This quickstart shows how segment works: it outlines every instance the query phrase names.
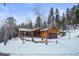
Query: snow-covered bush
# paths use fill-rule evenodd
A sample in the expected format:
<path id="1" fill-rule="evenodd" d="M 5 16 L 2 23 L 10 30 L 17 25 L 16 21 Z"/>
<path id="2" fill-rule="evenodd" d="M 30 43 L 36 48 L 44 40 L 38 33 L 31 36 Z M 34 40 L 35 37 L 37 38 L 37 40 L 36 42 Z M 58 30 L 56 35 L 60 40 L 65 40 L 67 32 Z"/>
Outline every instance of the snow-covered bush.
<path id="1" fill-rule="evenodd" d="M 59 32 L 60 37 L 61 36 L 65 36 L 66 32 Z"/>

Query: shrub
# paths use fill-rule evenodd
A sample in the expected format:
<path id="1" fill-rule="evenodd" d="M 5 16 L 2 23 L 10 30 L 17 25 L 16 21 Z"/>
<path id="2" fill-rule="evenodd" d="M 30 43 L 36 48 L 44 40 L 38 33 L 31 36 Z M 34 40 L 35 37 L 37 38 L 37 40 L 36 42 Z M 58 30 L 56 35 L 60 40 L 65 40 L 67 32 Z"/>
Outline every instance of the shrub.
<path id="1" fill-rule="evenodd" d="M 65 36 L 66 32 L 61 32 L 61 34 L 60 32 L 61 36 Z"/>

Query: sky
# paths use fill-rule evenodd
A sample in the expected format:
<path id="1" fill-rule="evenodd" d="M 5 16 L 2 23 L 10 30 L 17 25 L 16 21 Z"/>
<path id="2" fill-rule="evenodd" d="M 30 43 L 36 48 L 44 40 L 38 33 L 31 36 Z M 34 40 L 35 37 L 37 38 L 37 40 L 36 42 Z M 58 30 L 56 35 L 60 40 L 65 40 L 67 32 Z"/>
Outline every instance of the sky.
<path id="1" fill-rule="evenodd" d="M 16 19 L 16 23 L 19 24 L 24 23 L 22 22 L 27 23 L 28 23 L 31 19 L 34 24 L 36 20 L 36 15 L 33 13 L 35 12 L 34 8 L 39 7 L 41 12 L 44 17 L 44 21 L 45 19 L 46 21 L 49 14 L 50 8 L 54 8 L 54 11 L 57 7 L 59 9 L 60 13 L 61 16 L 62 14 L 62 13 L 66 11 L 67 8 L 71 8 L 75 5 L 77 4 L 73 3 L 6 3 L 5 7 L 2 2 L 1 4 L 0 2 L 0 24 L 1 24 L 3 20 L 7 18 L 8 16 L 12 16 Z"/>

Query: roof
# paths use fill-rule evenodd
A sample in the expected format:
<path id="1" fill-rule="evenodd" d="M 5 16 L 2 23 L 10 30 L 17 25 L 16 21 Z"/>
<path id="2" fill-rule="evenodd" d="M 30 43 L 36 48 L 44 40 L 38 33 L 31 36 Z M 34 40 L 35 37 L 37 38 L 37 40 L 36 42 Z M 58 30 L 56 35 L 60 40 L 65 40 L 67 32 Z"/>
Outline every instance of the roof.
<path id="1" fill-rule="evenodd" d="M 23 28 L 19 28 L 20 31 L 28 31 L 29 32 L 34 31 L 40 29 L 40 31 L 46 31 L 53 28 L 46 28 L 43 29 L 39 28 L 31 29 Z M 52 27 L 54 28 L 52 29 L 57 29 L 56 27 Z"/>
<path id="2" fill-rule="evenodd" d="M 45 29 L 41 29 L 40 31 L 46 31 L 50 28 L 43 28 Z"/>
<path id="3" fill-rule="evenodd" d="M 36 28 L 31 30 L 34 30 L 32 31 L 37 30 L 41 28 Z"/>
<path id="4" fill-rule="evenodd" d="M 21 31 L 33 31 L 33 29 L 21 28 L 18 29 Z"/>
<path id="5" fill-rule="evenodd" d="M 20 31 L 29 31 L 27 32 L 33 31 L 38 29 L 40 28 L 31 29 L 23 28 L 19 28 Z"/>
<path id="6" fill-rule="evenodd" d="M 52 29 L 59 29 L 57 27 L 54 27 L 50 28 L 46 28 L 39 30 L 42 31 L 46 31 Z"/>

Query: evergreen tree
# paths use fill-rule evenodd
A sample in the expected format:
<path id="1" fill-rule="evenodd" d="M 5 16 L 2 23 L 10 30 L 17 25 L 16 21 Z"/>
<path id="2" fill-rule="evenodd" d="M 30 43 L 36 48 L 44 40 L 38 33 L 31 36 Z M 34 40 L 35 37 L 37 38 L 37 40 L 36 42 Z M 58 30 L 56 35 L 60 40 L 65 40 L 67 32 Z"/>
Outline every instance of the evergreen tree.
<path id="1" fill-rule="evenodd" d="M 43 28 L 47 28 L 47 24 L 46 21 L 44 21 Z"/>
<path id="2" fill-rule="evenodd" d="M 28 28 L 30 29 L 34 28 L 33 27 L 31 19 L 30 22 L 28 24 Z"/>
<path id="3" fill-rule="evenodd" d="M 76 6 L 73 6 L 71 9 L 72 13 L 71 11 L 72 16 L 72 20 L 75 27 L 76 24 L 77 27 L 76 20 L 76 14 L 75 16 L 76 10 Z"/>
<path id="4" fill-rule="evenodd" d="M 56 24 L 59 29 L 60 27 L 60 20 L 59 9 L 56 8 Z"/>
<path id="5" fill-rule="evenodd" d="M 77 8 L 79 8 L 79 4 L 78 2 Z"/>
<path id="6" fill-rule="evenodd" d="M 79 2 L 78 5 L 74 8 L 76 9 L 75 14 L 75 21 L 76 25 L 79 24 Z"/>
<path id="7" fill-rule="evenodd" d="M 56 22 L 55 24 L 54 13 L 53 8 L 51 8 L 48 18 L 47 23 L 48 21 L 48 27 L 52 27 L 55 26 Z"/>
<path id="8" fill-rule="evenodd" d="M 26 22 L 25 27 L 26 28 L 28 28 L 28 24 Z"/>
<path id="9" fill-rule="evenodd" d="M 66 21 L 68 25 L 71 25 L 72 24 L 72 20 L 71 11 L 68 7 L 66 11 Z"/>
<path id="10" fill-rule="evenodd" d="M 22 23 L 20 26 L 20 28 L 26 28 L 25 23 Z"/>
<path id="11" fill-rule="evenodd" d="M 42 28 L 43 27 L 41 18 L 40 17 L 39 15 L 36 20 L 35 28 Z"/>
<path id="12" fill-rule="evenodd" d="M 75 14 L 76 16 L 76 23 L 79 24 L 79 11 L 78 7 Z"/>
<path id="13" fill-rule="evenodd" d="M 67 29 L 66 24 L 66 18 L 64 13 L 63 12 L 62 19 L 62 25 L 61 23 L 63 30 L 66 30 Z"/>

